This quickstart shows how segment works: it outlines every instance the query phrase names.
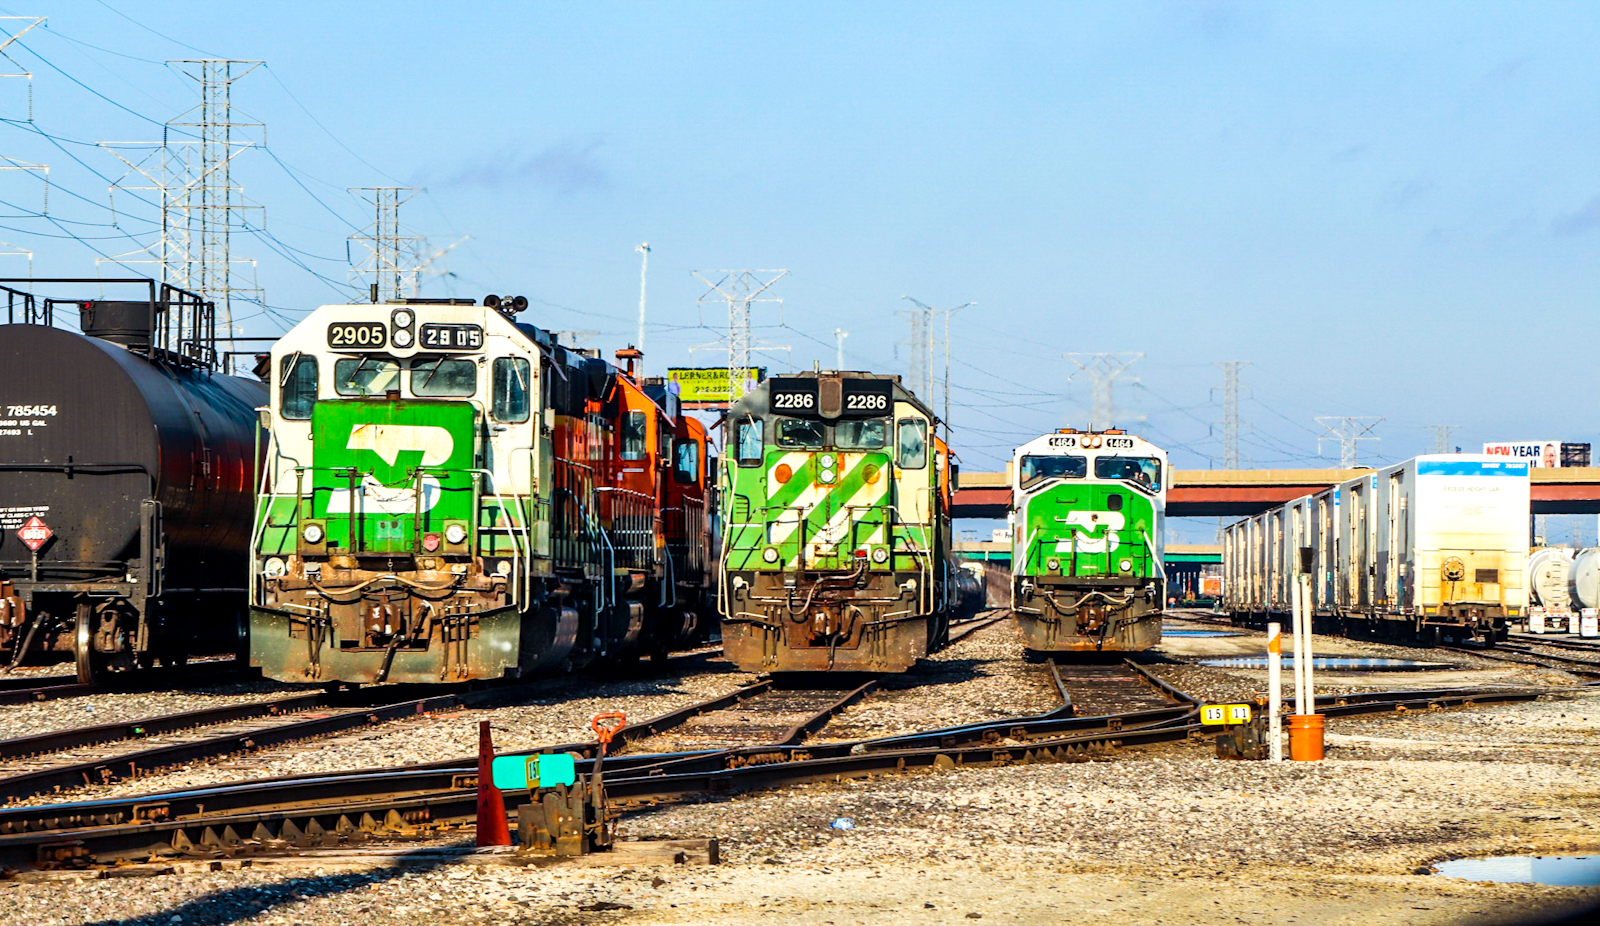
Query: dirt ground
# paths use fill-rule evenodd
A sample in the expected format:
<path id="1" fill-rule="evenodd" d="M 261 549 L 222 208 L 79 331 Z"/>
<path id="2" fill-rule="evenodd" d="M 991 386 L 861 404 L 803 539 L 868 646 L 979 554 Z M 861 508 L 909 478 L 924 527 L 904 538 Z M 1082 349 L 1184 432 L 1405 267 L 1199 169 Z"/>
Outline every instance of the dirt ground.
<path id="1" fill-rule="evenodd" d="M 214 872 L 185 867 L 162 877 L 0 884 L 0 923 L 281 924 L 681 924 L 731 926 L 774 916 L 795 924 L 957 923 L 1051 924 L 1103 919 L 1124 926 L 1177 923 L 1490 924 L 1552 918 L 1600 902 L 1600 889 L 1468 882 L 1433 875 L 1429 866 L 1445 858 L 1490 854 L 1580 854 L 1600 851 L 1600 690 L 1571 688 L 1535 702 L 1442 712 L 1329 719 L 1328 759 L 1320 763 L 1226 762 L 1201 745 L 1150 748 L 1090 762 L 947 771 L 829 783 L 647 811 L 624 821 L 623 836 L 646 839 L 719 838 L 724 853 L 721 866 L 521 867 L 448 864 L 355 870 L 315 860 Z"/>

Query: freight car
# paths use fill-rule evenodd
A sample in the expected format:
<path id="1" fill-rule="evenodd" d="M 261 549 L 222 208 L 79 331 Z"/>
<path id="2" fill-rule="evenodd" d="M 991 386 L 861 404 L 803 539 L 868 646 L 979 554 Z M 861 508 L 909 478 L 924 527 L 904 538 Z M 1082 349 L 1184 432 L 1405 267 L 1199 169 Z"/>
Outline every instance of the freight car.
<path id="1" fill-rule="evenodd" d="M 151 280 L 31 280 L 54 291 L 100 292 L 110 283 L 143 296 L 118 300 L 60 298 L 0 285 L 10 305 L 9 324 L 0 328 L 0 593 L 0 658 L 10 667 L 30 658 L 71 657 L 84 681 L 101 672 L 184 661 L 187 655 L 241 652 L 253 477 L 259 447 L 257 409 L 267 398 L 263 383 L 219 372 L 211 304 L 192 294 Z M 75 313 L 82 334 L 54 327 L 58 310 Z"/>
<path id="2" fill-rule="evenodd" d="M 821 371 L 767 379 L 732 404 L 727 416 L 721 514 L 725 532 L 720 583 L 724 653 L 745 671 L 796 672 L 839 671 L 902 672 L 945 644 L 957 593 L 949 516 L 954 467 L 946 443 L 935 435 L 935 414 L 893 376 L 859 372 Z"/>
<path id="3" fill-rule="evenodd" d="M 515 321 L 527 300 L 493 298 L 321 306 L 280 340 L 271 353 L 270 439 L 257 508 L 250 579 L 250 659 L 271 679 L 353 684 L 385 681 L 439 683 L 565 670 L 603 661 L 617 665 L 703 641 L 714 628 L 710 610 L 712 543 L 707 472 L 710 451 L 705 426 L 681 413 L 675 394 L 636 375 L 637 350 L 618 351 L 619 369 L 592 352 L 570 349 L 545 329 Z"/>
<path id="4" fill-rule="evenodd" d="M 1164 450 L 1120 430 L 1085 432 L 1063 430 L 1031 440 L 1015 451 L 1012 466 L 1012 607 L 1027 650 L 1034 654 L 1089 650 L 1140 651 L 1159 643 L 1167 582 L 1163 563 L 1167 462 Z"/>
<path id="5" fill-rule="evenodd" d="M 1530 484 L 1527 464 L 1498 457 L 1460 454 L 1423 456 L 1360 476 L 1224 528 L 1225 609 L 1236 623 L 1254 626 L 1288 618 L 1295 573 L 1309 565 L 1314 622 L 1325 631 L 1427 644 L 1470 639 L 1488 643 L 1506 639 L 1508 621 L 1519 617 L 1526 605 L 1525 566 L 1527 561 Z"/>

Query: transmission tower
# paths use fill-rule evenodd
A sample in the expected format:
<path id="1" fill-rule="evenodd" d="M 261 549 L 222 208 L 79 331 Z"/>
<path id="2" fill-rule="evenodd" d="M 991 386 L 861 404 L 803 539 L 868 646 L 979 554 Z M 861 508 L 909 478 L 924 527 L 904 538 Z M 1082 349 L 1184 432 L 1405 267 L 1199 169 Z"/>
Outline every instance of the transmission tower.
<path id="1" fill-rule="evenodd" d="M 690 348 L 691 352 L 701 350 L 727 351 L 728 360 L 730 403 L 744 396 L 749 384 L 752 355 L 759 352 L 788 351 L 789 347 L 756 341 L 752 336 L 751 306 L 759 301 L 779 304 L 781 317 L 782 298 L 761 296 L 786 274 L 788 270 L 757 270 L 694 271 L 695 276 L 710 288 L 697 299 L 701 307 L 708 301 L 723 301 L 728 308 L 728 333 L 724 340 Z"/>
<path id="2" fill-rule="evenodd" d="M 231 177 L 231 164 L 242 152 L 265 144 L 265 127 L 259 122 L 237 120 L 231 98 L 234 83 L 264 63 L 257 60 L 193 59 L 167 61 L 178 73 L 198 84 L 200 103 L 167 123 L 162 144 L 101 142 L 144 181 L 145 185 L 112 184 L 112 189 L 149 190 L 159 193 L 162 211 L 162 237 L 149 248 L 98 262 L 158 264 L 164 282 L 200 294 L 218 306 L 225 338 L 233 335 L 233 301 L 263 303 L 262 291 L 255 281 L 255 261 L 233 258 L 230 239 L 234 228 L 250 229 L 249 213 L 265 209 L 246 199 Z M 124 156 L 120 148 L 153 148 L 153 153 L 137 160 Z M 248 276 L 236 270 L 235 264 L 249 267 Z"/>
<path id="3" fill-rule="evenodd" d="M 1223 441 L 1223 468 L 1231 470 L 1242 468 L 1243 459 L 1239 447 L 1241 426 L 1245 423 L 1241 420 L 1239 409 L 1240 387 L 1240 373 L 1243 367 L 1250 365 L 1248 361 L 1222 361 L 1214 364 L 1222 370 L 1224 374 L 1222 435 Z"/>
<path id="4" fill-rule="evenodd" d="M 1340 467 L 1344 469 L 1354 468 L 1357 464 L 1357 450 L 1360 441 L 1379 441 L 1378 437 L 1369 435 L 1370 431 L 1385 419 L 1381 417 L 1319 416 L 1314 419 L 1328 431 L 1327 435 L 1318 438 L 1319 455 L 1322 441 L 1337 440 L 1340 444 Z"/>
<path id="5" fill-rule="evenodd" d="M 349 188 L 349 192 L 356 194 L 374 209 L 374 222 L 363 230 L 349 237 L 349 241 L 360 246 L 364 252 L 351 259 L 350 279 L 369 294 L 372 301 L 379 303 L 416 294 L 421 270 L 420 236 L 406 233 L 399 220 L 400 206 L 420 192 L 416 188 L 392 186 Z"/>
<path id="6" fill-rule="evenodd" d="M 1461 427 L 1458 425 L 1437 424 L 1428 426 L 1435 434 L 1434 454 L 1447 454 L 1451 452 L 1450 435 Z"/>
<path id="7" fill-rule="evenodd" d="M 33 99 L 33 74 L 9 56 L 7 49 L 29 31 L 46 23 L 46 17 L 0 17 L 0 22 L 24 22 L 28 24 L 11 34 L 8 28 L 4 41 L 0 43 L 0 57 L 18 70 L 0 73 L 0 78 L 18 78 L 24 80 L 26 87 L 26 116 L 24 121 L 31 124 L 34 116 Z M 36 174 L 43 183 L 42 207 L 39 211 L 39 216 L 47 216 L 49 205 L 49 166 L 0 155 L 0 171 L 17 171 Z M 24 256 L 28 262 L 28 277 L 32 276 L 33 252 L 0 240 L 0 256 Z"/>
<path id="8" fill-rule="evenodd" d="M 931 401 L 933 389 L 933 352 L 934 308 L 908 296 L 901 297 L 913 303 L 914 308 L 903 310 L 899 313 L 908 319 L 910 326 L 910 333 L 908 345 L 909 353 L 906 386 L 925 401 Z"/>
<path id="9" fill-rule="evenodd" d="M 1113 427 L 1116 419 L 1116 410 L 1113 391 L 1113 383 L 1125 374 L 1129 368 L 1143 356 L 1142 352 L 1107 353 L 1067 353 L 1063 355 L 1093 379 L 1093 394 L 1090 427 L 1108 428 Z"/>

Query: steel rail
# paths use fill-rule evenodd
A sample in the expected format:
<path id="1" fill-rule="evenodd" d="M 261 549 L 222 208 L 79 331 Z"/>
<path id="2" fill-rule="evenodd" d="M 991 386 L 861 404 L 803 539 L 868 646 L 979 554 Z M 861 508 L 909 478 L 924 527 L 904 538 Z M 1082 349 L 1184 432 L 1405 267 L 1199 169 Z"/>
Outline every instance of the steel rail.
<path id="1" fill-rule="evenodd" d="M 222 723 L 290 713 L 328 706 L 328 697 L 320 692 L 261 701 L 237 703 L 122 722 L 110 723 L 42 733 L 0 741 L 0 760 L 14 759 L 125 740 L 144 738 Z"/>
<path id="2" fill-rule="evenodd" d="M 403 834 L 418 825 L 439 826 L 470 822 L 476 814 L 475 771 L 462 768 L 450 781 L 451 788 L 427 793 L 443 771 L 290 781 L 271 789 L 242 785 L 120 802 L 134 814 L 112 825 L 93 825 L 97 810 L 93 804 L 55 808 L 60 825 L 29 831 L 7 824 L 0 831 L 0 864 L 15 867 L 194 853 L 229 853 L 349 842 L 371 833 Z M 802 747 L 766 746 L 716 752 L 609 759 L 604 778 L 609 799 L 624 806 L 644 805 L 790 785 L 887 773 L 1082 760 L 1094 751 L 1190 740 L 1214 731 L 1193 723 L 1167 723 L 1018 743 L 859 752 L 851 742 Z M 1437 692 L 1389 692 L 1387 699 L 1332 705 L 1325 713 L 1346 715 L 1535 699 L 1548 691 L 1500 689 L 1483 691 L 1464 690 L 1442 699 Z M 309 801 L 332 785 L 343 794 L 336 802 L 294 807 L 284 806 L 292 788 Z M 528 792 L 507 793 L 508 810 L 528 801 Z M 52 821 L 38 816 L 53 808 L 28 808 L 41 827 Z M 103 802 L 99 802 L 100 820 L 117 816 Z M 230 793 L 254 805 L 228 806 Z M 266 796 L 280 802 L 262 809 Z"/>

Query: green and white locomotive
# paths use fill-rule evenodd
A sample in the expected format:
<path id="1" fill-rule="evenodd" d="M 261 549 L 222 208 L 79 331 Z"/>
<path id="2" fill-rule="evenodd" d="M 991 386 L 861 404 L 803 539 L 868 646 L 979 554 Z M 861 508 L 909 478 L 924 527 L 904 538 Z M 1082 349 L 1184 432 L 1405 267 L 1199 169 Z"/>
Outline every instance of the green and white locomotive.
<path id="1" fill-rule="evenodd" d="M 1028 650 L 1037 653 L 1073 651 L 1135 651 L 1149 649 L 1160 640 L 1166 578 L 1163 566 L 1167 457 L 1162 449 L 1122 431 L 1084 432 L 1066 430 L 1034 439 L 1014 452 L 1010 521 L 1012 540 L 1013 610 Z"/>
<path id="2" fill-rule="evenodd" d="M 769 379 L 732 404 L 726 420 L 726 448 L 721 496 L 724 533 L 720 595 L 724 653 L 746 671 L 902 671 L 946 643 L 956 589 L 950 546 L 951 459 L 946 444 L 935 435 L 936 416 L 893 376 L 822 371 Z"/>

